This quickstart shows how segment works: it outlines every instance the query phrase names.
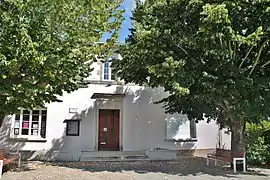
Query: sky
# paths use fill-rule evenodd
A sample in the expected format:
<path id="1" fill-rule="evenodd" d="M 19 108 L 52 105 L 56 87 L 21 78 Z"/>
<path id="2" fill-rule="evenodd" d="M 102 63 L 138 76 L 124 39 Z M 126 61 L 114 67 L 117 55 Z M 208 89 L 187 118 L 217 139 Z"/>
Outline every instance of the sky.
<path id="1" fill-rule="evenodd" d="M 135 0 L 124 0 L 124 1 L 121 6 L 121 8 L 126 10 L 126 13 L 125 11 L 124 16 L 125 20 L 123 21 L 121 30 L 119 32 L 119 42 L 124 42 L 126 38 L 127 38 L 130 33 L 129 30 L 131 27 L 131 21 L 130 17 L 132 16 L 132 11 L 135 7 Z M 110 35 L 109 33 L 105 33 L 101 41 L 105 41 Z"/>
<path id="2" fill-rule="evenodd" d="M 131 21 L 130 17 L 132 16 L 132 11 L 135 7 L 135 0 L 125 0 L 123 4 L 122 3 L 122 8 L 126 10 L 125 15 L 124 13 L 125 21 L 123 23 L 122 28 L 119 33 L 120 37 L 119 36 L 119 41 L 122 42 L 127 38 L 130 33 L 129 30 L 130 27 L 131 29 Z"/>

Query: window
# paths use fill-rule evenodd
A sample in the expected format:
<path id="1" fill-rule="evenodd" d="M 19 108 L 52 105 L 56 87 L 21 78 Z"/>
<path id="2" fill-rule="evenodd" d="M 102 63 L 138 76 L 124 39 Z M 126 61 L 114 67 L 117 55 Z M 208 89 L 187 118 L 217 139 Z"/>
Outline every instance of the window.
<path id="1" fill-rule="evenodd" d="M 182 114 L 177 114 L 177 113 L 175 114 L 167 115 L 166 122 L 166 136 L 167 140 L 180 140 L 196 138 L 196 125 L 194 121 L 193 120 L 189 120 L 187 116 Z"/>
<path id="2" fill-rule="evenodd" d="M 111 72 L 111 80 L 116 80 L 116 75 L 113 71 L 113 68 L 112 67 L 110 68 Z"/>
<path id="3" fill-rule="evenodd" d="M 106 80 L 111 81 L 116 80 L 116 76 L 113 72 L 113 69 L 111 68 L 111 64 L 110 60 L 106 60 L 104 63 L 103 74 L 103 80 Z"/>
<path id="4" fill-rule="evenodd" d="M 17 136 L 22 137 L 34 137 L 45 138 L 46 136 L 46 128 L 47 114 L 47 110 L 45 109 L 37 109 L 33 110 L 22 110 L 21 109 L 20 114 L 16 114 L 15 117 L 13 129 L 13 135 L 17 137 Z"/>
<path id="5" fill-rule="evenodd" d="M 104 80 L 110 80 L 109 77 L 110 72 L 109 74 L 110 67 L 109 69 L 110 66 L 108 65 L 110 64 L 109 61 L 105 61 L 104 64 Z"/>

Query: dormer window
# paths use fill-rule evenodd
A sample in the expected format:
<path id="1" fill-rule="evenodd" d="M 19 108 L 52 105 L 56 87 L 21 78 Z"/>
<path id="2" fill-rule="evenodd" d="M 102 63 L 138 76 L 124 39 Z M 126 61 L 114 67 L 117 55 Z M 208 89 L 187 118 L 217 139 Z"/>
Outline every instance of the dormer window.
<path id="1" fill-rule="evenodd" d="M 112 72 L 111 63 L 113 63 L 109 60 L 106 60 L 103 65 L 103 80 L 106 81 L 112 81 L 116 79 L 116 77 L 114 73 Z"/>
<path id="2" fill-rule="evenodd" d="M 110 80 L 109 76 L 110 78 L 110 62 L 109 61 L 105 61 L 104 64 L 104 71 L 103 76 L 104 74 L 104 80 Z"/>

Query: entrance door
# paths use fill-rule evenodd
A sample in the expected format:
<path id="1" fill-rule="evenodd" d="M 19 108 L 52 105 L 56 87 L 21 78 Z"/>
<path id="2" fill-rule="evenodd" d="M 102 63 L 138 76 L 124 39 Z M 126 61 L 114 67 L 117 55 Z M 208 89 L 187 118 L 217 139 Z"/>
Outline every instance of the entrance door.
<path id="1" fill-rule="evenodd" d="M 100 109 L 99 112 L 99 127 L 98 146 L 98 150 L 113 151 L 118 151 L 119 149 L 119 120 L 120 110 L 110 109 Z"/>

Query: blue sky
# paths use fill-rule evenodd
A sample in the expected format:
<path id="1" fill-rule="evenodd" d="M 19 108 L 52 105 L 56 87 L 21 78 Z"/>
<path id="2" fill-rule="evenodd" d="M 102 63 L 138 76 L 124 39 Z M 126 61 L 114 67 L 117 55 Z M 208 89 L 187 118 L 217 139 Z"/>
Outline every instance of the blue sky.
<path id="1" fill-rule="evenodd" d="M 122 28 L 119 33 L 119 40 L 120 42 L 124 42 L 125 41 L 125 37 L 126 39 L 130 33 L 129 30 L 129 29 L 131 26 L 131 21 L 130 17 L 132 16 L 132 9 L 136 8 L 135 7 L 135 0 L 124 0 L 123 5 L 122 3 L 121 8 L 126 10 L 126 12 L 124 14 L 125 19 L 122 25 Z M 101 41 L 103 41 L 107 39 L 110 36 L 107 32 L 103 37 Z"/>

